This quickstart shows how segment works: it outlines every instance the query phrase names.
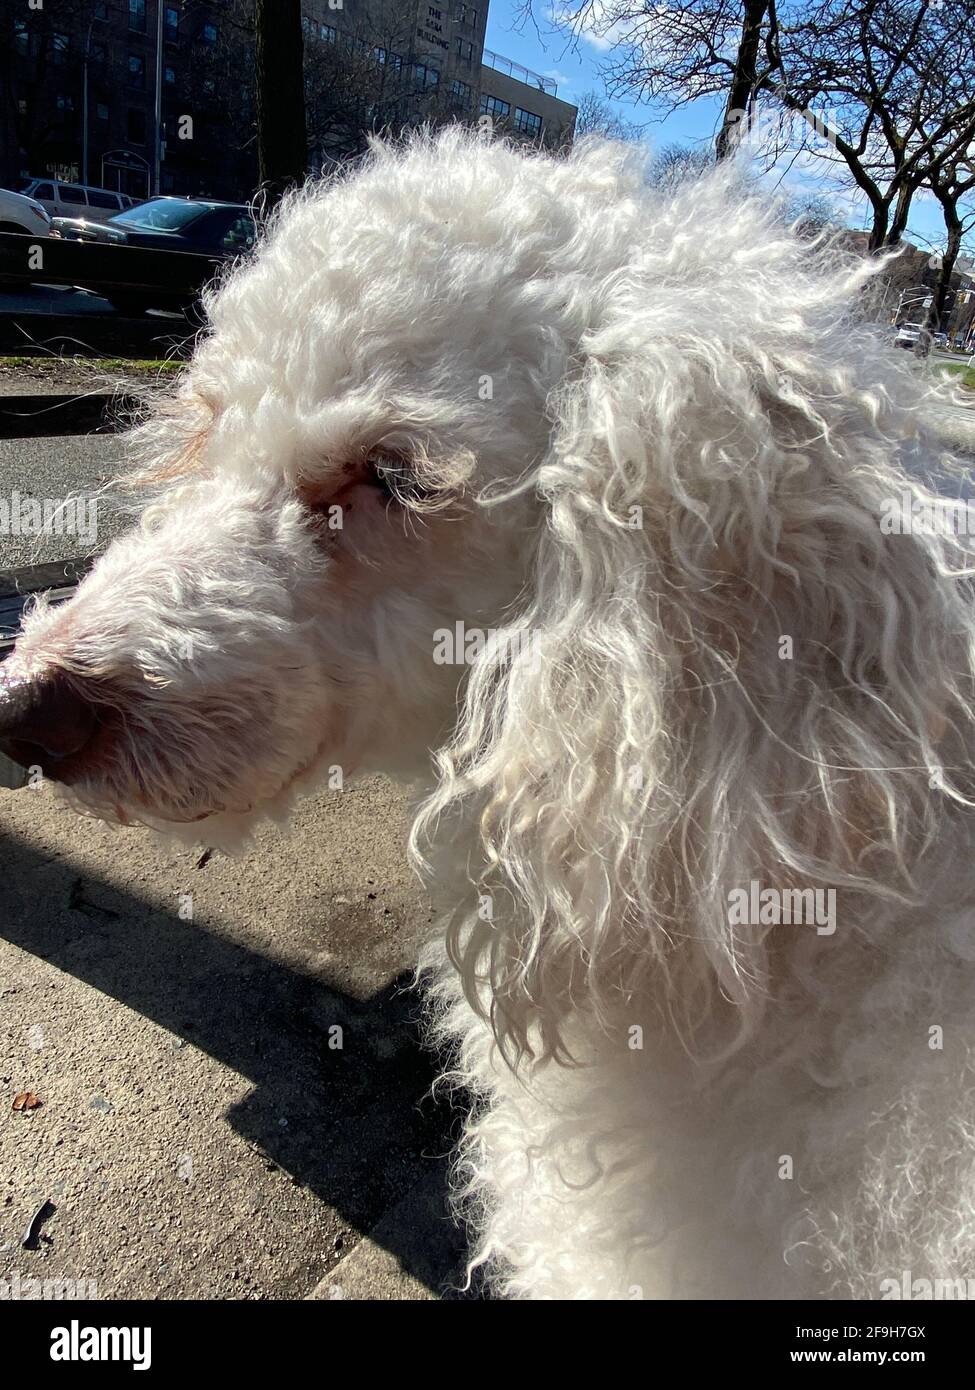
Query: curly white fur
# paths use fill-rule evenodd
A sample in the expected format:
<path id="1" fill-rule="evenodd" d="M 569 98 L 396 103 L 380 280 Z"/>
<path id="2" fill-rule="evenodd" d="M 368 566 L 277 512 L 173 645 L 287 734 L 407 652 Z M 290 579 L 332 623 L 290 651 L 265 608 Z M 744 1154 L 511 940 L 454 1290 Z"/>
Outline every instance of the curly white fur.
<path id="1" fill-rule="evenodd" d="M 434 747 L 437 775 L 419 804 L 411 847 L 455 903 L 424 957 L 435 1032 L 455 1057 L 449 1078 L 474 1098 L 457 1168 L 458 1194 L 496 1289 L 524 1297 L 881 1296 L 883 1279 L 975 1277 L 975 1115 L 973 1108 L 975 881 L 972 872 L 973 566 L 964 536 L 885 533 L 880 520 L 891 498 L 964 490 L 968 475 L 933 427 L 936 393 L 856 319 L 857 294 L 873 268 L 801 242 L 722 171 L 666 195 L 648 187 L 638 153 L 593 143 L 558 161 L 453 131 L 400 148 L 378 146 L 354 176 L 308 189 L 284 206 L 259 251 L 210 298 L 211 324 L 178 390 L 134 436 L 159 495 L 138 531 L 113 545 L 69 607 L 29 617 L 12 669 L 68 671 L 101 707 L 105 728 L 72 782 L 77 800 L 97 812 L 231 839 L 335 765 L 420 777 Z M 756 880 L 775 889 L 835 889 L 838 930 L 731 921 L 727 894 Z M 459 623 L 498 634 L 469 670 L 433 662 L 434 633 Z M 394 460 L 391 494 L 376 486 L 375 457 Z"/>

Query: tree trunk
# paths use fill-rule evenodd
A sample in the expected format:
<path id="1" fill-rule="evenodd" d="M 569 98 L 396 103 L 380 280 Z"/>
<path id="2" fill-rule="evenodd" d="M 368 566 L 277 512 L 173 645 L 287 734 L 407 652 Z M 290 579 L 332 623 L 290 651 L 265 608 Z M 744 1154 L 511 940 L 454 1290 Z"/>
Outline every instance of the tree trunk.
<path id="1" fill-rule="evenodd" d="M 300 0 L 255 0 L 255 34 L 256 101 L 258 136 L 259 177 L 269 206 L 277 202 L 287 189 L 305 181 L 307 163 L 302 34 Z"/>
<path id="2" fill-rule="evenodd" d="M 894 217 L 886 234 L 884 243 L 888 246 L 894 246 L 899 244 L 908 221 L 914 189 L 909 183 L 901 184 L 896 203 Z"/>
<path id="3" fill-rule="evenodd" d="M 871 253 L 876 252 L 883 248 L 887 240 L 889 223 L 889 204 L 883 199 L 875 200 L 870 198 L 873 218 L 868 248 Z"/>
<path id="4" fill-rule="evenodd" d="M 960 251 L 962 238 L 962 224 L 954 208 L 944 207 L 947 232 L 945 252 L 940 265 L 938 277 L 915 349 L 915 357 L 926 358 L 930 352 L 933 335 L 940 330 L 951 285 L 952 274 Z"/>
<path id="5" fill-rule="evenodd" d="M 768 8 L 768 0 L 744 0 L 741 36 L 732 83 L 729 91 L 723 123 L 716 140 L 716 157 L 720 161 L 733 155 L 741 135 L 757 84 L 757 60 L 763 24 Z"/>

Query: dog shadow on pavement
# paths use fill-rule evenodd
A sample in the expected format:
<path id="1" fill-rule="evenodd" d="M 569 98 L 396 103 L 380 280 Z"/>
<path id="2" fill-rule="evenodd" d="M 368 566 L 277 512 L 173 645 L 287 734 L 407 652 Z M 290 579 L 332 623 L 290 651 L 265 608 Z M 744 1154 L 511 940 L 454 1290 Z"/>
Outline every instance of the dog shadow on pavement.
<path id="1" fill-rule="evenodd" d="M 402 1269 L 441 1298 L 477 1297 L 477 1290 L 463 1293 L 465 1237 L 449 1217 L 446 1202 L 446 1157 L 461 1119 L 459 1111 L 430 1093 L 437 1060 L 419 1044 L 418 1001 L 406 975 L 364 1001 L 346 996 L 315 979 L 93 878 L 80 879 L 76 866 L 0 835 L 0 935 L 181 1037 L 250 1081 L 254 1089 L 225 1113 L 230 1126 L 270 1165 L 276 1165 L 338 1213 L 344 1223 L 383 1246 Z"/>

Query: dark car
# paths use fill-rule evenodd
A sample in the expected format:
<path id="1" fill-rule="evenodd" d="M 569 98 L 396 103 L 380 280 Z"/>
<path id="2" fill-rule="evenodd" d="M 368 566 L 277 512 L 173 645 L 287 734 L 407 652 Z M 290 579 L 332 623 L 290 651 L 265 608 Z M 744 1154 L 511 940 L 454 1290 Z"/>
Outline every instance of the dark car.
<path id="1" fill-rule="evenodd" d="M 131 208 L 101 223 L 71 218 L 54 218 L 53 231 L 64 239 L 193 253 L 226 259 L 248 251 L 256 240 L 256 225 L 247 205 L 173 197 L 158 197 Z M 159 297 L 141 290 L 130 293 L 112 293 L 107 296 L 123 313 L 143 312 L 150 307 L 174 307 Z"/>
<path id="2" fill-rule="evenodd" d="M 158 197 L 120 213 L 101 223 L 77 218 L 55 218 L 53 227 L 65 239 L 88 240 L 183 251 L 233 255 L 250 248 L 254 242 L 257 230 L 252 216 L 246 205 L 172 197 Z"/>

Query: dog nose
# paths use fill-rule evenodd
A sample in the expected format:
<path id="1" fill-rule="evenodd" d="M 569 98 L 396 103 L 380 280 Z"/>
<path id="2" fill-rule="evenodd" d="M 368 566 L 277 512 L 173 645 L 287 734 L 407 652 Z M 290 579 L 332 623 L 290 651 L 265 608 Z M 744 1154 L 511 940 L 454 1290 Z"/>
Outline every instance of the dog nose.
<path id="1" fill-rule="evenodd" d="M 59 766 L 87 745 L 95 730 L 97 721 L 94 709 L 79 690 L 77 682 L 55 670 L 34 678 L 5 673 L 0 666 L 0 750 L 24 767 L 39 765 L 45 774 L 57 779 Z"/>

